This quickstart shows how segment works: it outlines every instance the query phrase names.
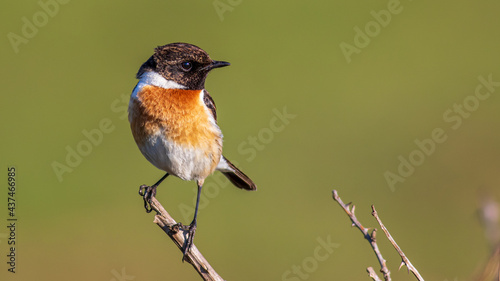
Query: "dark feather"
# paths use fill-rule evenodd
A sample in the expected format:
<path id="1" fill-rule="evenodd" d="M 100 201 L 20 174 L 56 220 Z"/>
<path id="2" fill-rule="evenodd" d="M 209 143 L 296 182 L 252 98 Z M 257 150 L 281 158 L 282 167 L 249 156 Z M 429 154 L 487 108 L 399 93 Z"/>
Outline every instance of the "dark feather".
<path id="1" fill-rule="evenodd" d="M 236 187 L 247 190 L 256 190 L 257 188 L 253 181 L 240 170 L 224 157 L 223 158 L 227 163 L 230 168 L 230 170 L 221 171 Z"/>
<path id="2" fill-rule="evenodd" d="M 210 110 L 215 120 L 216 122 L 217 120 L 216 107 L 214 102 L 212 98 L 206 90 L 204 90 L 204 95 L 203 100 L 205 104 Z"/>

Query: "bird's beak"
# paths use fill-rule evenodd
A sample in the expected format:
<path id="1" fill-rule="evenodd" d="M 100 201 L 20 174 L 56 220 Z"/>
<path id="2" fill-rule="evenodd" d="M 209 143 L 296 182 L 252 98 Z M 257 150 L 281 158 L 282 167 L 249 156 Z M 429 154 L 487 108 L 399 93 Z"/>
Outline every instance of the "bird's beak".
<path id="1" fill-rule="evenodd" d="M 212 62 L 209 66 L 209 68 L 210 70 L 215 68 L 226 67 L 224 66 L 229 66 L 230 64 L 229 62 L 221 61 L 212 61 Z"/>

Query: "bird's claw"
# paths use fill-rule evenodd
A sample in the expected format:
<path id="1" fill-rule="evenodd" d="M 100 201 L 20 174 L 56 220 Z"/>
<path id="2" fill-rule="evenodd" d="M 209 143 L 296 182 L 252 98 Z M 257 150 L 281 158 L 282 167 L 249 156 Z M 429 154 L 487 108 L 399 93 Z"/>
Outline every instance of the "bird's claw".
<path id="1" fill-rule="evenodd" d="M 140 194 L 143 198 L 144 202 L 144 206 L 147 213 L 150 213 L 153 209 L 151 205 L 151 202 L 152 198 L 156 196 L 156 190 L 157 186 L 153 185 L 154 186 L 141 185 L 139 189 L 139 196 Z"/>
<path id="2" fill-rule="evenodd" d="M 187 237 L 183 251 L 183 261 L 186 260 L 187 262 L 187 254 L 191 248 L 193 244 L 193 240 L 196 230 L 197 227 L 195 222 L 194 222 L 187 226 L 185 226 L 180 223 L 180 228 L 185 231 L 187 232 Z"/>

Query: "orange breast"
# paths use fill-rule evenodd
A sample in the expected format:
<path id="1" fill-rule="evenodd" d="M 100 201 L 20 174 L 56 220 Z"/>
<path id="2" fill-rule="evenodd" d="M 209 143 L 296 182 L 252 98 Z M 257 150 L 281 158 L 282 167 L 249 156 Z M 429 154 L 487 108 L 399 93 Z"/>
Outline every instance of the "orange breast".
<path id="1" fill-rule="evenodd" d="M 208 113 L 200 97 L 200 90 L 166 89 L 154 86 L 145 86 L 138 94 L 138 100 L 134 101 L 133 112 L 131 118 L 135 124 L 134 135 L 137 133 L 136 141 L 140 141 L 149 135 L 154 134 L 163 129 L 165 133 L 166 138 L 178 144 L 199 148 L 207 148 L 216 142 L 222 137 L 219 128 L 210 121 Z"/>

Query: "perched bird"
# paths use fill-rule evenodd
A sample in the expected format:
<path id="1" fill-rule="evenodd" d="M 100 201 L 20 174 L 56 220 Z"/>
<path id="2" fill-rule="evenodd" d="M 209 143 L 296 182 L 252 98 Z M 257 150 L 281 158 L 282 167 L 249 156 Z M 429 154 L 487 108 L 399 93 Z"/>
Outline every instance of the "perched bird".
<path id="1" fill-rule="evenodd" d="M 146 211 L 151 212 L 151 198 L 155 196 L 158 185 L 169 175 L 173 175 L 188 181 L 196 181 L 198 188 L 196 206 L 193 220 L 189 226 L 179 225 L 189 234 L 183 250 L 184 259 L 192 244 L 197 225 L 197 216 L 201 190 L 205 179 L 216 170 L 221 171 L 236 187 L 247 190 L 256 190 L 256 186 L 253 181 L 222 155 L 222 134 L 217 122 L 216 108 L 213 100 L 205 88 L 205 80 L 208 74 L 212 69 L 229 66 L 228 62 L 212 60 L 206 52 L 197 46 L 185 43 L 172 43 L 156 48 L 154 53 L 140 68 L 136 76 L 139 81 L 131 95 L 129 106 L 129 121 L 134 139 L 145 158 L 155 166 L 167 173 L 157 182 L 151 186 L 141 185 L 139 192 L 143 197 Z"/>

